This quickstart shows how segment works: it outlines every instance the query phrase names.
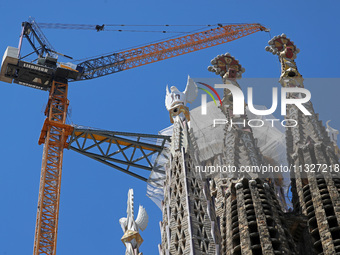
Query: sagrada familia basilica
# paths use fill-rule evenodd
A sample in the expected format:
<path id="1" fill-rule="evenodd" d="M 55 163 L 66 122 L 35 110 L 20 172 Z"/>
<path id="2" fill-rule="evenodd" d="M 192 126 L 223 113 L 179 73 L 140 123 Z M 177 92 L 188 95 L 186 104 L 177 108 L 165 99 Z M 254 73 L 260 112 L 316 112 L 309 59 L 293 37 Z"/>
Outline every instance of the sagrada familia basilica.
<path id="1" fill-rule="evenodd" d="M 247 113 L 239 115 L 233 113 L 233 92 L 225 87 L 221 104 L 218 109 L 227 121 L 223 127 L 222 150 L 204 161 L 200 160 L 198 147 L 192 134 L 190 110 L 185 104 L 193 102 L 197 94 L 197 86 L 193 81 L 189 81 L 185 92 L 179 92 L 176 86 L 167 91 L 166 106 L 173 124 L 171 141 L 168 151 L 168 160 L 165 166 L 163 189 L 164 195 L 161 205 L 163 216 L 160 226 L 162 242 L 159 246 L 159 255 L 197 255 L 214 254 L 229 255 L 310 254 L 329 255 L 340 254 L 340 202 L 339 149 L 336 144 L 337 130 L 324 126 L 315 112 L 311 101 L 302 104 L 311 115 L 304 114 L 296 104 L 287 104 L 285 119 L 287 123 L 298 123 L 285 128 L 287 164 L 295 171 L 290 171 L 290 183 L 291 205 L 288 209 L 286 199 L 280 187 L 283 177 L 281 173 L 270 174 L 252 173 L 239 171 L 242 166 L 256 166 L 275 165 L 275 160 L 265 156 L 259 147 L 251 126 L 231 123 L 248 123 Z M 278 56 L 281 64 L 281 74 L 279 81 L 283 88 L 304 88 L 304 80 L 298 70 L 295 60 L 299 51 L 291 40 L 283 34 L 270 40 L 266 50 Z M 134 221 L 132 204 L 128 217 L 121 221 L 125 242 L 127 255 L 140 254 L 139 247 L 142 241 L 138 229 L 145 229 L 147 222 L 147 215 L 143 207 L 141 214 Z M 240 89 L 238 82 L 244 70 L 236 59 L 229 54 L 223 54 L 213 59 L 208 70 L 220 75 L 224 84 L 230 84 Z M 212 174 L 196 171 L 196 164 L 233 166 L 237 170 L 227 174 Z M 303 99 L 302 93 L 289 92 L 286 99 Z M 322 171 L 311 171 L 312 166 L 322 166 Z M 133 198 L 133 194 L 129 192 L 129 203 Z"/>

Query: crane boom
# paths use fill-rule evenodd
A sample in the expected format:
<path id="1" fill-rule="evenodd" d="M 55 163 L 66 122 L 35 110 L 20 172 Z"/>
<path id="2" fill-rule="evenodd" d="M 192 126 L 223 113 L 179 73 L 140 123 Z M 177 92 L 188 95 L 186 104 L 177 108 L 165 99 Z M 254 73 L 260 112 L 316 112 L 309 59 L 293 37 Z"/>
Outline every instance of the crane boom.
<path id="1" fill-rule="evenodd" d="M 216 28 L 211 29 L 163 41 L 132 49 L 99 57 L 82 62 L 77 65 L 69 65 L 61 63 L 57 63 L 57 59 L 51 54 L 58 53 L 50 46 L 45 48 L 44 37 L 41 31 L 35 32 L 35 27 L 40 28 L 32 23 L 24 22 L 23 34 L 29 41 L 35 52 L 40 53 L 36 65 L 30 62 L 26 62 L 19 58 L 20 49 L 8 47 L 3 59 L 0 74 L 0 81 L 4 81 L 10 83 L 14 82 L 25 86 L 43 90 L 50 90 L 52 85 L 53 80 L 61 78 L 69 81 L 86 80 L 96 78 L 137 67 L 174 57 L 221 44 L 235 40 L 259 31 L 268 31 L 268 29 L 258 23 L 248 24 L 240 24 L 220 25 Z M 30 34 L 33 34 L 40 43 L 40 47 L 49 53 L 44 57 L 41 56 L 41 52 L 32 43 L 30 39 Z"/>
<path id="2" fill-rule="evenodd" d="M 257 23 L 253 24 L 235 24 L 222 26 L 212 29 L 160 42 L 121 52 L 99 57 L 82 62 L 77 66 L 84 68 L 82 73 L 77 79 L 84 80 L 91 79 L 122 71 L 174 57 L 214 46 L 235 40 L 259 31 L 266 31 L 268 29 Z"/>

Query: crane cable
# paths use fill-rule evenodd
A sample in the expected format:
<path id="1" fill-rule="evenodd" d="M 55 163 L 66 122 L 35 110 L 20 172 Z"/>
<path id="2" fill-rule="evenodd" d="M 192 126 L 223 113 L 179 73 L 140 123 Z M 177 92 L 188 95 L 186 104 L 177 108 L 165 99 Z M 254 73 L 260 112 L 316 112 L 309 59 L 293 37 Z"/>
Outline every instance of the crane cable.
<path id="1" fill-rule="evenodd" d="M 63 29 L 86 30 L 94 30 L 98 32 L 103 31 L 128 32 L 142 32 L 161 33 L 165 33 L 188 34 L 200 31 L 206 29 L 206 27 L 221 27 L 225 25 L 241 25 L 247 23 L 219 23 L 211 25 L 210 24 L 206 25 L 172 25 L 168 24 L 164 25 L 144 25 L 140 24 L 136 25 L 130 24 L 106 24 L 100 25 L 78 24 L 74 24 L 52 23 L 36 23 L 40 28 L 47 29 Z M 113 29 L 105 29 L 105 27 L 198 27 L 196 29 L 184 32 L 184 31 L 148 30 L 136 30 L 138 29 L 133 30 Z M 92 58 L 98 57 L 118 52 L 124 51 L 138 47 L 141 47 L 150 44 L 159 42 L 165 40 L 163 39 L 156 40 L 148 43 L 144 43 L 133 47 L 130 47 L 114 51 L 114 52 L 107 53 L 85 58 L 73 60 L 70 62 L 80 62 L 88 60 Z M 172 39 L 177 37 L 176 35 L 172 35 L 164 39 Z"/>
<path id="2" fill-rule="evenodd" d="M 129 47 L 116 50 L 116 51 L 104 53 L 89 57 L 78 59 L 76 59 L 69 62 L 82 62 L 91 59 L 107 55 L 119 52 L 125 51 L 139 47 L 145 46 L 151 44 L 157 43 L 162 41 L 171 39 L 176 38 L 177 38 L 177 35 L 173 35 L 162 39 L 157 40 L 146 43 L 141 44 Z M 194 33 L 200 31 L 204 29 L 203 27 L 187 32 L 186 34 Z"/>
<path id="3" fill-rule="evenodd" d="M 89 60 L 95 58 L 112 54 L 120 52 L 125 51 L 136 48 L 145 46 L 151 44 L 157 43 L 166 40 L 177 38 L 177 35 L 172 35 L 165 38 L 160 39 L 156 40 L 146 43 L 144 43 L 137 45 L 125 48 L 120 49 L 110 52 L 104 53 L 89 57 L 81 58 L 70 61 L 70 62 L 75 63 L 77 63 Z M 232 25 L 237 25 L 248 24 L 246 23 L 217 23 L 215 26 L 220 27 L 227 25 L 234 24 Z M 187 32 L 184 34 L 189 34 L 198 32 L 206 29 L 205 27 L 201 27 Z M 51 23 L 38 23 L 41 24 L 53 24 Z M 157 25 L 148 25 L 151 26 L 159 26 Z M 213 26 L 215 25 L 205 25 L 206 26 Z M 173 25 L 176 26 L 182 26 L 180 25 Z M 191 25 L 194 26 L 196 25 Z"/>
<path id="4" fill-rule="evenodd" d="M 136 25 L 130 24 L 107 24 L 97 25 L 77 24 L 73 24 L 53 23 L 38 23 L 38 24 L 40 28 L 49 29 L 63 29 L 86 30 L 93 30 L 98 32 L 102 31 L 125 32 L 140 32 L 163 33 L 180 33 L 184 34 L 192 31 L 183 31 L 161 30 L 148 30 L 126 29 L 119 29 L 109 28 L 112 27 L 199 27 L 201 28 L 217 26 L 222 26 L 222 24 L 204 25 L 168 25 L 170 24 L 162 25 L 150 25 L 134 24 Z"/>

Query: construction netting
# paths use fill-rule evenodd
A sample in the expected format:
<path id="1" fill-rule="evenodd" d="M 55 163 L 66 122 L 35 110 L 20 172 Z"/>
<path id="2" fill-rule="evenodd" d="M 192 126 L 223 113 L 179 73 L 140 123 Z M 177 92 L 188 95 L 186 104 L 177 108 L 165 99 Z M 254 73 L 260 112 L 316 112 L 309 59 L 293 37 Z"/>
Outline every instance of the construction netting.
<path id="1" fill-rule="evenodd" d="M 225 133 L 225 125 L 214 125 L 214 120 L 218 119 L 222 120 L 226 118 L 218 106 L 217 108 L 213 101 L 212 101 L 207 103 L 207 111 L 209 114 L 201 115 L 201 107 L 199 106 L 190 111 L 190 126 L 193 137 L 194 146 L 198 151 L 199 162 L 206 162 L 213 158 L 222 158 L 223 144 Z M 249 119 L 258 119 L 263 120 L 264 125 L 260 128 L 252 128 L 254 137 L 257 141 L 257 145 L 261 151 L 264 157 L 270 159 L 278 165 L 287 165 L 285 133 L 284 127 L 281 126 L 280 123 L 265 120 L 275 119 L 273 115 L 257 116 L 247 110 L 247 115 Z M 169 144 L 158 157 L 154 159 L 154 167 L 148 180 L 147 191 L 147 196 L 161 208 L 161 202 L 163 199 L 163 187 L 165 179 L 165 167 L 169 160 Z M 290 172 L 280 173 L 280 176 L 276 176 L 275 189 L 281 204 L 287 209 L 291 207 L 288 197 L 290 181 Z M 160 135 L 172 135 L 172 125 L 159 132 Z M 263 110 L 267 108 L 264 106 L 256 106 L 256 109 Z"/>

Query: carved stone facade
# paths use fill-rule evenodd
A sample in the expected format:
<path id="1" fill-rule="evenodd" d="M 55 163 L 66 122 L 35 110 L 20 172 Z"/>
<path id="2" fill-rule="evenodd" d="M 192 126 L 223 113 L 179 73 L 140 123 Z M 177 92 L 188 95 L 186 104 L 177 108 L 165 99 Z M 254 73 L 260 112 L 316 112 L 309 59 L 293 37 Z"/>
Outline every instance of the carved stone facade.
<path id="1" fill-rule="evenodd" d="M 240 254 L 297 254 L 293 239 L 285 223 L 284 214 L 274 192 L 273 185 L 273 176 L 265 176 L 257 174 L 242 174 L 238 170 L 236 175 L 222 176 L 215 177 L 212 181 L 211 192 L 215 202 L 215 210 L 220 223 L 221 238 L 221 254 L 233 255 Z M 251 128 L 247 125 L 248 120 L 246 115 L 233 115 L 233 99 L 230 90 L 224 88 L 224 96 L 222 100 L 221 110 L 226 116 L 228 123 L 225 128 L 224 147 L 222 160 L 224 165 L 236 166 L 237 170 L 242 166 L 259 166 L 265 164 L 265 160 L 256 144 Z M 222 76 L 224 84 L 231 84 L 239 88 L 239 84 L 235 80 L 240 78 L 244 70 L 237 61 L 228 54 L 218 56 L 212 60 L 213 66 L 208 69 Z M 231 125 L 232 121 L 234 123 L 241 123 Z"/>
<path id="2" fill-rule="evenodd" d="M 188 254 L 203 255 L 207 254 L 216 255 L 220 254 L 220 236 L 216 220 L 214 204 L 212 202 L 208 182 L 204 180 L 200 174 L 194 171 L 194 158 L 192 144 L 190 138 L 188 124 L 185 116 L 186 114 L 176 110 L 177 104 L 171 106 L 171 113 L 179 113 L 170 115 L 174 118 L 174 123 L 171 147 L 171 153 L 169 165 L 166 169 L 166 180 L 164 186 L 163 221 L 161 223 L 161 229 L 162 243 L 159 247 L 159 253 L 162 255 L 177 255 Z M 176 98 L 175 94 L 172 98 Z"/>
<path id="3" fill-rule="evenodd" d="M 197 148 L 190 132 L 187 109 L 184 103 L 173 103 L 170 99 L 171 92 L 180 94 L 171 96 L 179 101 L 192 100 L 191 96 L 172 88 L 167 99 L 167 108 L 174 123 L 171 144 L 170 162 L 166 169 L 166 179 L 164 185 L 163 218 L 161 225 L 162 243 L 159 247 L 159 253 L 163 255 L 202 254 L 242 255 L 273 254 L 318 254 L 323 255 L 340 254 L 340 179 L 337 171 L 330 172 L 330 168 L 335 169 L 340 165 L 335 144 L 329 138 L 310 101 L 302 104 L 311 115 L 305 115 L 296 105 L 287 104 L 286 125 L 298 125 L 286 129 L 286 138 L 288 163 L 299 171 L 291 171 L 293 210 L 287 212 L 284 205 L 275 192 L 275 179 L 279 176 L 242 173 L 238 171 L 222 175 L 204 175 L 195 171 L 194 166 L 198 163 Z M 252 130 L 248 125 L 247 114 L 237 115 L 233 113 L 233 93 L 226 88 L 220 107 L 228 122 L 225 127 L 222 152 L 199 164 L 234 166 L 239 170 L 241 166 L 256 166 L 269 164 L 271 160 L 264 157 L 256 144 Z M 273 38 L 266 49 L 279 56 L 281 67 L 280 83 L 286 88 L 303 88 L 303 78 L 299 73 L 294 60 L 299 49 L 284 35 Z M 235 80 L 240 78 L 244 70 L 230 54 L 218 55 L 212 62 L 213 66 L 208 69 L 220 75 L 224 83 L 240 87 Z M 316 174 L 304 170 L 313 164 L 321 164 L 327 167 L 328 171 Z M 290 99 L 303 99 L 302 91 L 292 91 L 286 95 Z M 185 91 L 195 91 L 193 86 Z"/>
<path id="4" fill-rule="evenodd" d="M 314 110 L 311 102 L 308 102 L 303 105 L 311 115 L 306 115 L 295 105 L 287 105 L 287 110 L 286 119 L 290 119 L 289 123 L 297 123 L 297 127 L 290 127 L 286 129 L 287 149 L 287 153 L 289 164 L 295 166 L 297 171 L 291 171 L 291 178 L 293 198 L 294 211 L 298 214 L 304 215 L 307 219 L 307 225 L 308 229 L 298 242 L 301 251 L 306 251 L 310 254 L 340 254 L 340 180 L 338 171 L 333 171 L 339 164 L 338 158 L 335 153 L 334 147 L 329 138 L 325 129 Z M 283 34 L 281 36 L 277 36 L 270 40 L 266 49 L 279 57 L 281 64 L 281 73 L 280 82 L 283 88 L 304 88 L 303 79 L 297 68 L 295 61 L 296 55 L 299 51 L 291 40 Z M 288 93 L 287 98 L 302 99 L 301 93 Z M 321 163 L 322 169 L 323 170 L 319 171 L 311 169 Z M 309 243 L 313 243 L 313 248 L 310 247 Z"/>
<path id="5" fill-rule="evenodd" d="M 128 195 L 127 208 L 127 217 L 121 218 L 119 222 L 124 233 L 123 237 L 121 239 L 125 246 L 126 250 L 125 255 L 143 255 L 139 251 L 140 245 L 142 244 L 143 240 L 138 230 L 144 231 L 147 226 L 148 222 L 148 215 L 144 207 L 140 205 L 139 208 L 138 215 L 136 219 L 134 219 L 134 194 L 133 189 L 129 189 Z"/>

